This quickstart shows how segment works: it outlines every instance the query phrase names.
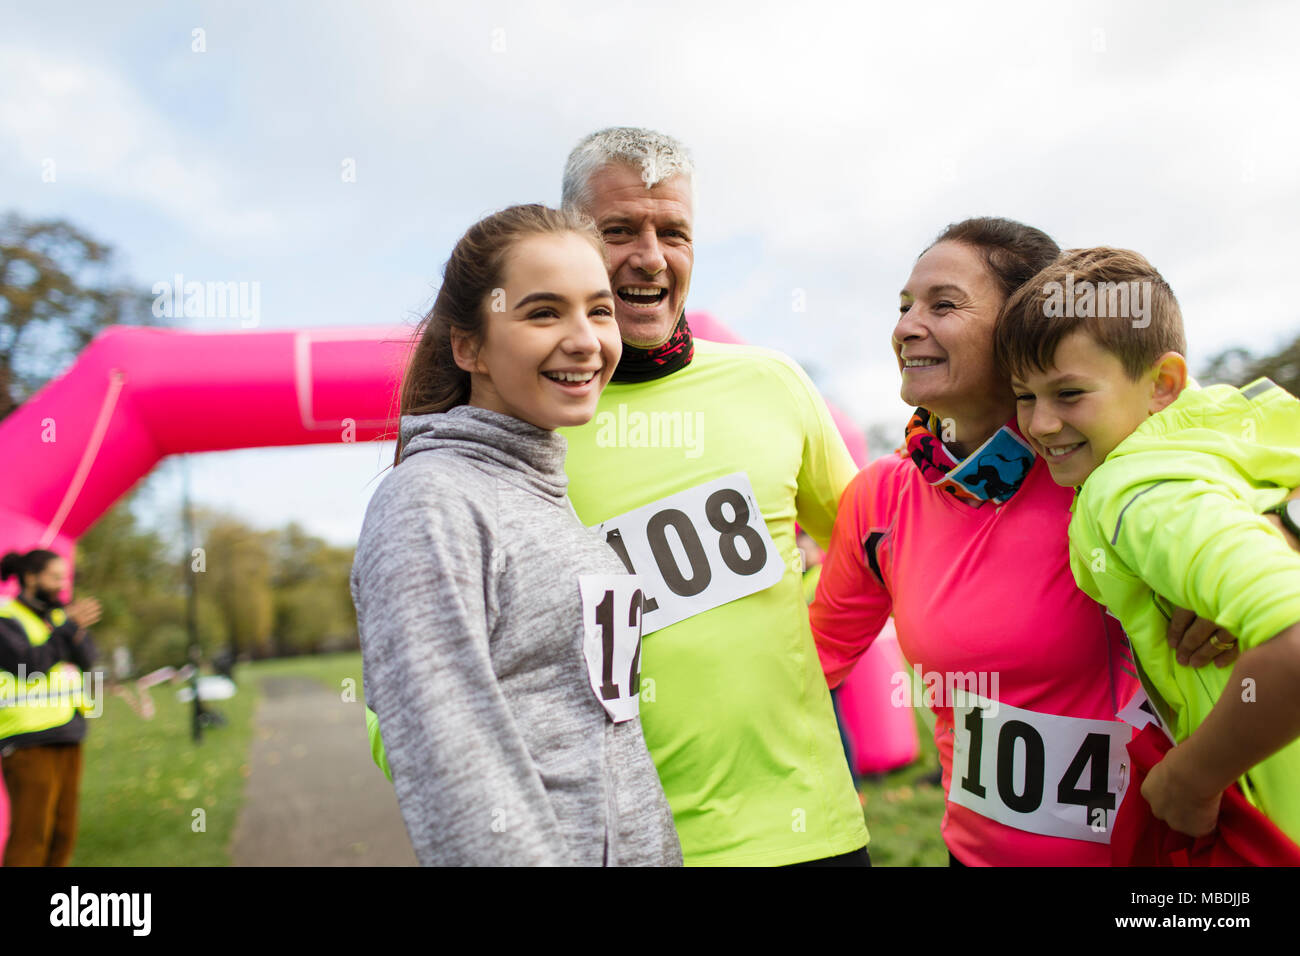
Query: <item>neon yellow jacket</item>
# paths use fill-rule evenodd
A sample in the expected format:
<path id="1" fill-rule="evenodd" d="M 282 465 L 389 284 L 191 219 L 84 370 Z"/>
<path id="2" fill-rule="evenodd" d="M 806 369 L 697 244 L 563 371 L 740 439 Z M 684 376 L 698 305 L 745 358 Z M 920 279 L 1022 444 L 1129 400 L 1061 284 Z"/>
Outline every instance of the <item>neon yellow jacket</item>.
<path id="1" fill-rule="evenodd" d="M 782 865 L 852 852 L 869 842 L 863 814 L 846 761 L 810 625 L 795 534 L 795 522 L 824 547 L 828 546 L 840 496 L 857 471 L 820 395 L 800 368 L 783 354 L 764 348 L 696 340 L 694 360 L 682 370 L 650 382 L 607 386 L 591 423 L 567 430 L 570 498 L 583 523 L 592 526 L 733 472 L 744 471 L 777 553 L 785 559 L 783 576 L 772 586 L 647 634 L 642 649 L 642 685 L 653 689 L 652 700 L 643 690 L 640 714 L 645 737 L 673 812 L 686 865 Z M 654 421 L 671 422 L 676 414 L 693 427 L 675 447 L 655 447 Z M 637 424 L 649 422 L 648 436 L 639 435 Z"/>
<path id="2" fill-rule="evenodd" d="M 1146 420 L 1089 476 L 1077 497 L 1069 530 L 1072 571 L 1081 589 L 1110 609 L 1123 623 L 1158 705 L 1165 713 L 1177 742 L 1185 739 L 1199 726 L 1222 694 L 1248 692 L 1233 681 L 1231 668 L 1179 666 L 1164 637 L 1172 606 L 1186 607 L 1237 636 L 1244 651 L 1258 646 L 1300 620 L 1300 557 L 1261 512 L 1285 499 L 1300 482 L 1300 401 L 1264 378 L 1240 390 L 1228 386 L 1188 387 L 1170 407 Z M 1249 799 L 1295 840 L 1300 841 L 1300 743 L 1297 739 L 1256 766 L 1240 782 Z"/>
<path id="3" fill-rule="evenodd" d="M 0 669 L 0 741 L 61 726 L 72 720 L 78 709 L 85 712 L 82 696 L 82 672 L 76 665 L 66 661 L 55 664 L 46 674 L 18 675 Z M 43 645 L 51 638 L 52 628 L 18 599 L 13 599 L 0 606 L 0 617 L 12 619 L 20 625 L 33 646 Z M 59 627 L 67 620 L 63 609 L 54 608 L 50 616 L 54 627 Z"/>

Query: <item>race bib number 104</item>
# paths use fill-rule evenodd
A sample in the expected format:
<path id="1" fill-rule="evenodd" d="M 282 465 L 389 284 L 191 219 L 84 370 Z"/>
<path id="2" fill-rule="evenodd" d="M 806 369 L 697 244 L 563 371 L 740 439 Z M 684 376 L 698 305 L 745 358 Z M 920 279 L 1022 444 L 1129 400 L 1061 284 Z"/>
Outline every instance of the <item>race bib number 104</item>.
<path id="1" fill-rule="evenodd" d="M 1109 844 L 1113 820 L 1127 784 L 1128 758 L 1126 747 L 1133 730 L 1122 722 L 1065 717 L 1026 710 L 968 693 L 954 708 L 954 740 L 949 800 L 1006 825 L 1029 832 Z"/>
<path id="2" fill-rule="evenodd" d="M 713 608 L 771 587 L 781 579 L 786 569 L 769 534 L 746 473 L 737 472 L 678 493 L 603 522 L 598 529 L 629 571 L 646 581 L 643 633 L 647 634 Z"/>

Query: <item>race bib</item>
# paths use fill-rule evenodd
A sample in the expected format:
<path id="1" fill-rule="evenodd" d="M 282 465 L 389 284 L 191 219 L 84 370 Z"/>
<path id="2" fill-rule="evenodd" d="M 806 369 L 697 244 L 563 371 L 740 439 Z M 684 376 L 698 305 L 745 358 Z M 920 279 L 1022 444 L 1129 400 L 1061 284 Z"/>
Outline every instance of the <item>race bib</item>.
<path id="1" fill-rule="evenodd" d="M 1126 724 L 1115 721 L 1073 718 L 1030 711 L 967 693 L 954 708 L 954 741 L 949 800 L 1005 825 L 1043 835 L 1109 844 L 1112 824 L 1129 779 L 1127 745 L 1133 730 Z"/>
<path id="2" fill-rule="evenodd" d="M 643 593 L 640 580 L 634 575 L 579 575 L 584 629 L 584 650 L 591 687 L 612 721 L 621 722 L 637 717 L 640 686 L 640 650 L 642 633 Z"/>
<path id="3" fill-rule="evenodd" d="M 616 551 L 630 574 L 639 574 L 645 581 L 644 635 L 769 587 L 779 581 L 787 569 L 772 541 L 745 472 L 736 472 L 607 520 L 598 526 L 607 543 Z"/>
<path id="4" fill-rule="evenodd" d="M 1167 715 L 1168 707 L 1158 695 L 1153 699 L 1150 690 L 1150 682 L 1118 617 L 1107 608 L 1105 612 L 1106 616 L 1114 620 L 1122 635 L 1123 655 L 1132 666 L 1138 681 L 1138 687 L 1126 705 L 1115 716 L 1139 731 L 1148 725 L 1153 725 L 1160 729 L 1173 744 L 1174 740 Z M 1168 619 L 1173 613 L 1172 606 L 1161 608 Z M 1153 593 L 1153 598 L 1159 606 L 1164 599 Z"/>
<path id="5" fill-rule="evenodd" d="M 1172 734 L 1148 696 L 1143 686 L 1139 685 L 1133 696 L 1125 707 L 1120 710 L 1115 716 L 1139 731 L 1148 725 L 1154 725 L 1158 728 L 1173 742 Z"/>

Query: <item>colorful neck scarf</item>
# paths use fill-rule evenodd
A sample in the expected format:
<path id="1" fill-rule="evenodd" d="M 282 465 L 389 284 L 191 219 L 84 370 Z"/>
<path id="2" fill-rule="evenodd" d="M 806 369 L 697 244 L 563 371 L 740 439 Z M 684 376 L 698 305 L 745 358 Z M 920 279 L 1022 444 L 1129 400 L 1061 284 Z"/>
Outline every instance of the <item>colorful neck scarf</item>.
<path id="1" fill-rule="evenodd" d="M 974 508 L 988 501 L 1003 503 L 1011 498 L 1019 488 L 1034 463 L 1035 453 L 1019 432 L 1014 420 L 1001 428 L 969 456 L 959 461 L 950 453 L 936 434 L 938 420 L 924 408 L 918 408 L 909 422 L 906 431 L 906 452 L 928 483 Z"/>
<path id="2" fill-rule="evenodd" d="M 624 343 L 622 356 L 611 380 L 616 383 L 639 383 L 663 377 L 688 365 L 693 357 L 693 338 L 683 312 L 666 342 L 649 349 L 644 349 Z"/>

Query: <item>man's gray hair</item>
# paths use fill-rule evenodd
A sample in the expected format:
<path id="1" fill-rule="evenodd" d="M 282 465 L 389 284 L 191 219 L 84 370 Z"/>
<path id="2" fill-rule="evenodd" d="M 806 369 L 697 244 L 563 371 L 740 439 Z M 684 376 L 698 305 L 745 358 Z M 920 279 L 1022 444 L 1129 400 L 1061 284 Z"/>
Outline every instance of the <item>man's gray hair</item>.
<path id="1" fill-rule="evenodd" d="M 693 196 L 694 164 L 689 152 L 677 139 L 655 131 L 641 128 L 617 127 L 604 129 L 586 136 L 572 151 L 566 163 L 563 177 L 561 205 L 582 210 L 587 206 L 590 198 L 589 181 L 600 168 L 611 163 L 621 163 L 639 169 L 647 189 L 680 174 L 691 179 Z"/>

